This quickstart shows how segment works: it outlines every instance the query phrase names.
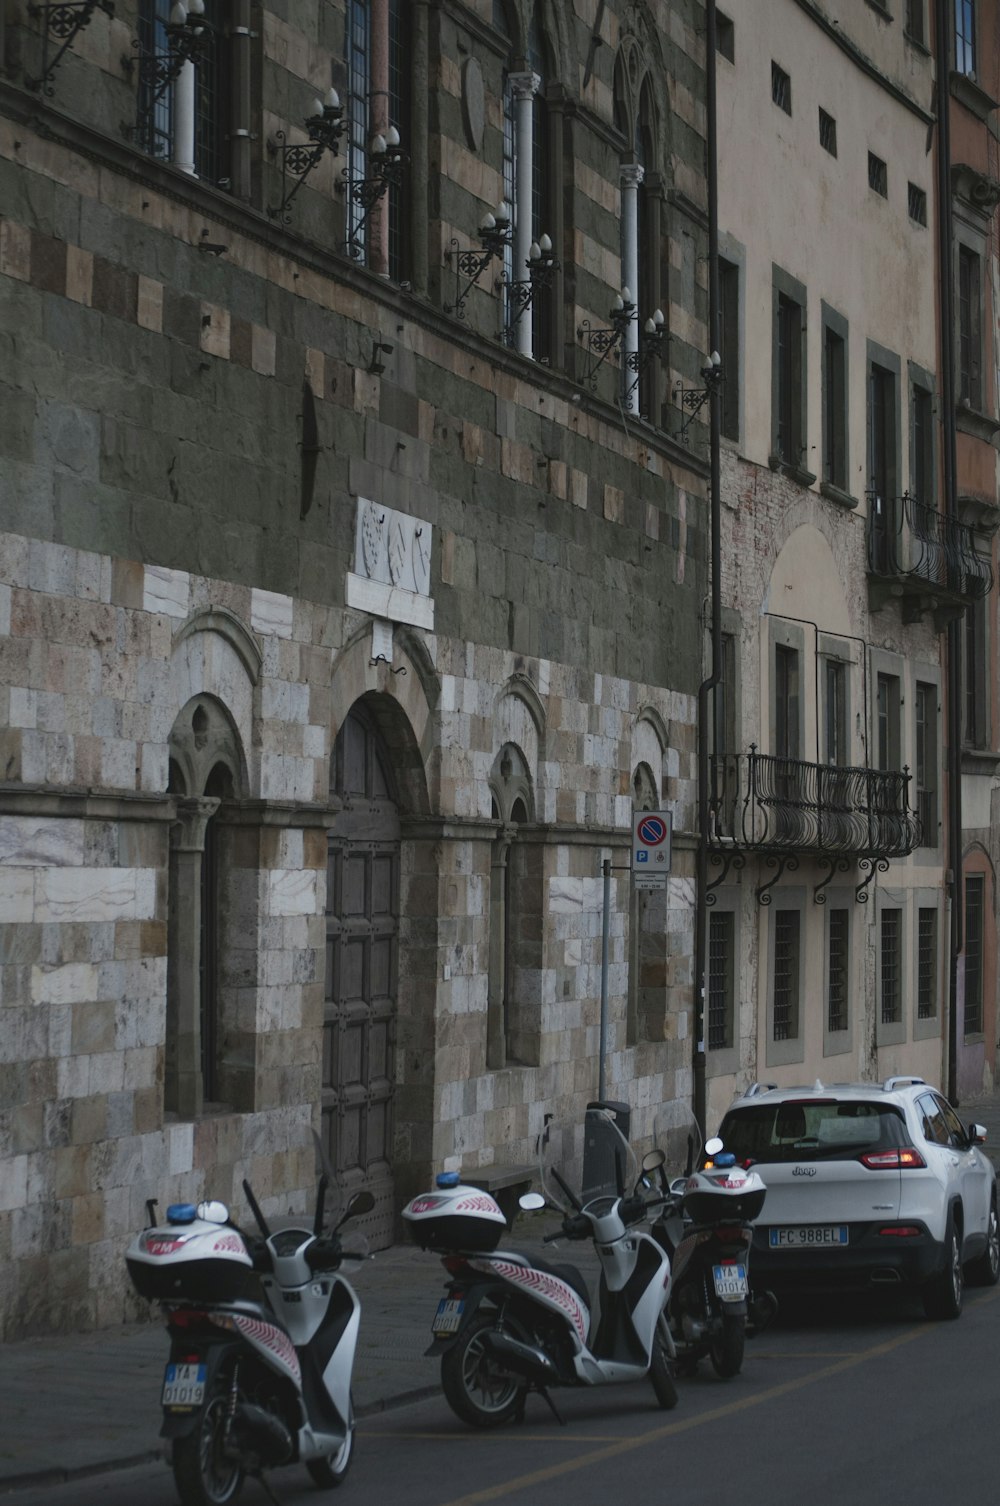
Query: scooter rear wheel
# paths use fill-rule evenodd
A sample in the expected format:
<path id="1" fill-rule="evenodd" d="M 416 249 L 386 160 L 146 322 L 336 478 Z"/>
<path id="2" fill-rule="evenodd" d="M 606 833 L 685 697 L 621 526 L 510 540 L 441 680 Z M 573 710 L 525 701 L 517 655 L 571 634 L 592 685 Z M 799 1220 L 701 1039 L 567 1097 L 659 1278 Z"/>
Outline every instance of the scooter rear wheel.
<path id="1" fill-rule="evenodd" d="M 188 1506 L 230 1506 L 242 1489 L 245 1476 L 240 1465 L 225 1456 L 223 1449 L 226 1413 L 229 1405 L 229 1376 L 220 1376 L 204 1407 L 195 1429 L 188 1435 L 175 1439 L 172 1454 L 172 1467 L 179 1498 Z"/>
<path id="2" fill-rule="evenodd" d="M 340 1449 L 325 1457 L 306 1461 L 306 1468 L 312 1480 L 317 1487 L 323 1489 L 338 1487 L 344 1482 L 353 1459 L 355 1436 L 355 1420 L 352 1400 L 347 1433 Z"/>
<path id="3" fill-rule="evenodd" d="M 672 1364 L 665 1340 L 658 1324 L 652 1347 L 649 1373 L 658 1404 L 662 1409 L 671 1410 L 678 1404 L 678 1394 L 674 1378 Z"/>
<path id="4" fill-rule="evenodd" d="M 712 1365 L 719 1377 L 726 1379 L 734 1377 L 741 1371 L 744 1355 L 746 1319 L 742 1314 L 736 1315 L 723 1313 L 721 1321 L 721 1331 L 712 1339 L 709 1353 Z"/>
<path id="5" fill-rule="evenodd" d="M 473 1427 L 490 1428 L 501 1425 L 517 1413 L 526 1384 L 506 1373 L 488 1353 L 483 1342 L 483 1334 L 499 1328 L 494 1314 L 477 1314 L 458 1340 L 442 1357 L 441 1374 L 442 1386 L 446 1400 L 458 1418 Z"/>

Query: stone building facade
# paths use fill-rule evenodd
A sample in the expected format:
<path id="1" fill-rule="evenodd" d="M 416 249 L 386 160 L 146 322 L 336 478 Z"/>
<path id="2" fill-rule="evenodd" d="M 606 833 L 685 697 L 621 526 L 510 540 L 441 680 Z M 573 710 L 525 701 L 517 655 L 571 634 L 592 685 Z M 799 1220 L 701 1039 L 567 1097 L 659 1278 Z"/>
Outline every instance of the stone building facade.
<path id="1" fill-rule="evenodd" d="M 343 1185 L 374 1188 L 373 1238 L 391 1240 L 400 1203 L 449 1157 L 469 1172 L 528 1161 L 546 1114 L 580 1114 L 599 1086 L 603 861 L 613 862 L 606 1090 L 648 1135 L 656 1104 L 690 1094 L 697 687 L 702 676 L 706 467 L 676 394 L 697 383 L 707 341 L 704 193 L 704 19 L 701 4 L 356 2 L 281 7 L 215 0 L 181 19 L 149 0 L 96 9 L 67 45 L 19 0 L 4 9 L 0 161 L 0 1327 L 5 1336 L 114 1322 L 134 1313 L 121 1256 L 150 1199 L 221 1197 L 243 1212 L 243 1177 L 270 1213 L 306 1205 L 315 1179 L 311 1129 L 323 1134 Z M 665 891 L 633 897 L 627 872 L 635 806 L 672 811 L 675 861 Z"/>

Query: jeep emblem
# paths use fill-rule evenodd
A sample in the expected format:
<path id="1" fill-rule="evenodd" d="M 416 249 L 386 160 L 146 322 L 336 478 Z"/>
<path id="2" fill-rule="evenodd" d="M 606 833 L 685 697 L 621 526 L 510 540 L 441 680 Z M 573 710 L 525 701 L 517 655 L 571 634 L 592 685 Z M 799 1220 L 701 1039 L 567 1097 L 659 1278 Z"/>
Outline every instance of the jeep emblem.
<path id="1" fill-rule="evenodd" d="M 792 1176 L 800 1176 L 813 1177 L 816 1173 L 816 1168 L 811 1166 L 795 1166 L 792 1171 Z"/>

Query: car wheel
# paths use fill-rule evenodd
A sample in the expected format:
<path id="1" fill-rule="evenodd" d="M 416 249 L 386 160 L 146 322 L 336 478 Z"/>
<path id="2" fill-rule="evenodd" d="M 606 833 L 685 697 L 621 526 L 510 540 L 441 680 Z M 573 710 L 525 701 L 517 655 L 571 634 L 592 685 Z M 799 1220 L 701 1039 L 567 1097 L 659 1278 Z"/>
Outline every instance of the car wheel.
<path id="1" fill-rule="evenodd" d="M 946 1257 L 944 1267 L 924 1288 L 923 1299 L 926 1316 L 935 1320 L 955 1320 L 961 1315 L 963 1294 L 963 1274 L 960 1242 L 953 1218 L 949 1218 L 945 1241 Z"/>
<path id="2" fill-rule="evenodd" d="M 987 1225 L 987 1243 L 984 1251 L 969 1267 L 969 1280 L 978 1285 L 989 1286 L 996 1285 L 1000 1276 L 1000 1226 L 998 1222 L 996 1195 L 994 1194 L 991 1201 Z"/>

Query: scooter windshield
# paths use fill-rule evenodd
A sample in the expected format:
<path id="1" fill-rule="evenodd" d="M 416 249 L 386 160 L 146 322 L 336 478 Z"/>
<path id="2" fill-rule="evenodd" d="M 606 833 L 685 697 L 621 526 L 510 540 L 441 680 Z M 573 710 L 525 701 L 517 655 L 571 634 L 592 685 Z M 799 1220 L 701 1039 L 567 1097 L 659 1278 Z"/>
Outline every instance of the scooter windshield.
<path id="1" fill-rule="evenodd" d="M 654 1145 L 665 1152 L 665 1171 L 668 1178 L 686 1176 L 701 1165 L 703 1144 L 700 1129 L 689 1104 L 678 1099 L 661 1105 L 654 1118 Z"/>
<path id="2" fill-rule="evenodd" d="M 612 1199 L 630 1194 L 637 1183 L 638 1171 L 636 1157 L 617 1125 L 612 1111 L 589 1107 L 582 1123 L 549 1121 L 540 1138 L 539 1152 L 541 1181 L 547 1200 L 564 1213 L 576 1211 L 600 1199 Z"/>

